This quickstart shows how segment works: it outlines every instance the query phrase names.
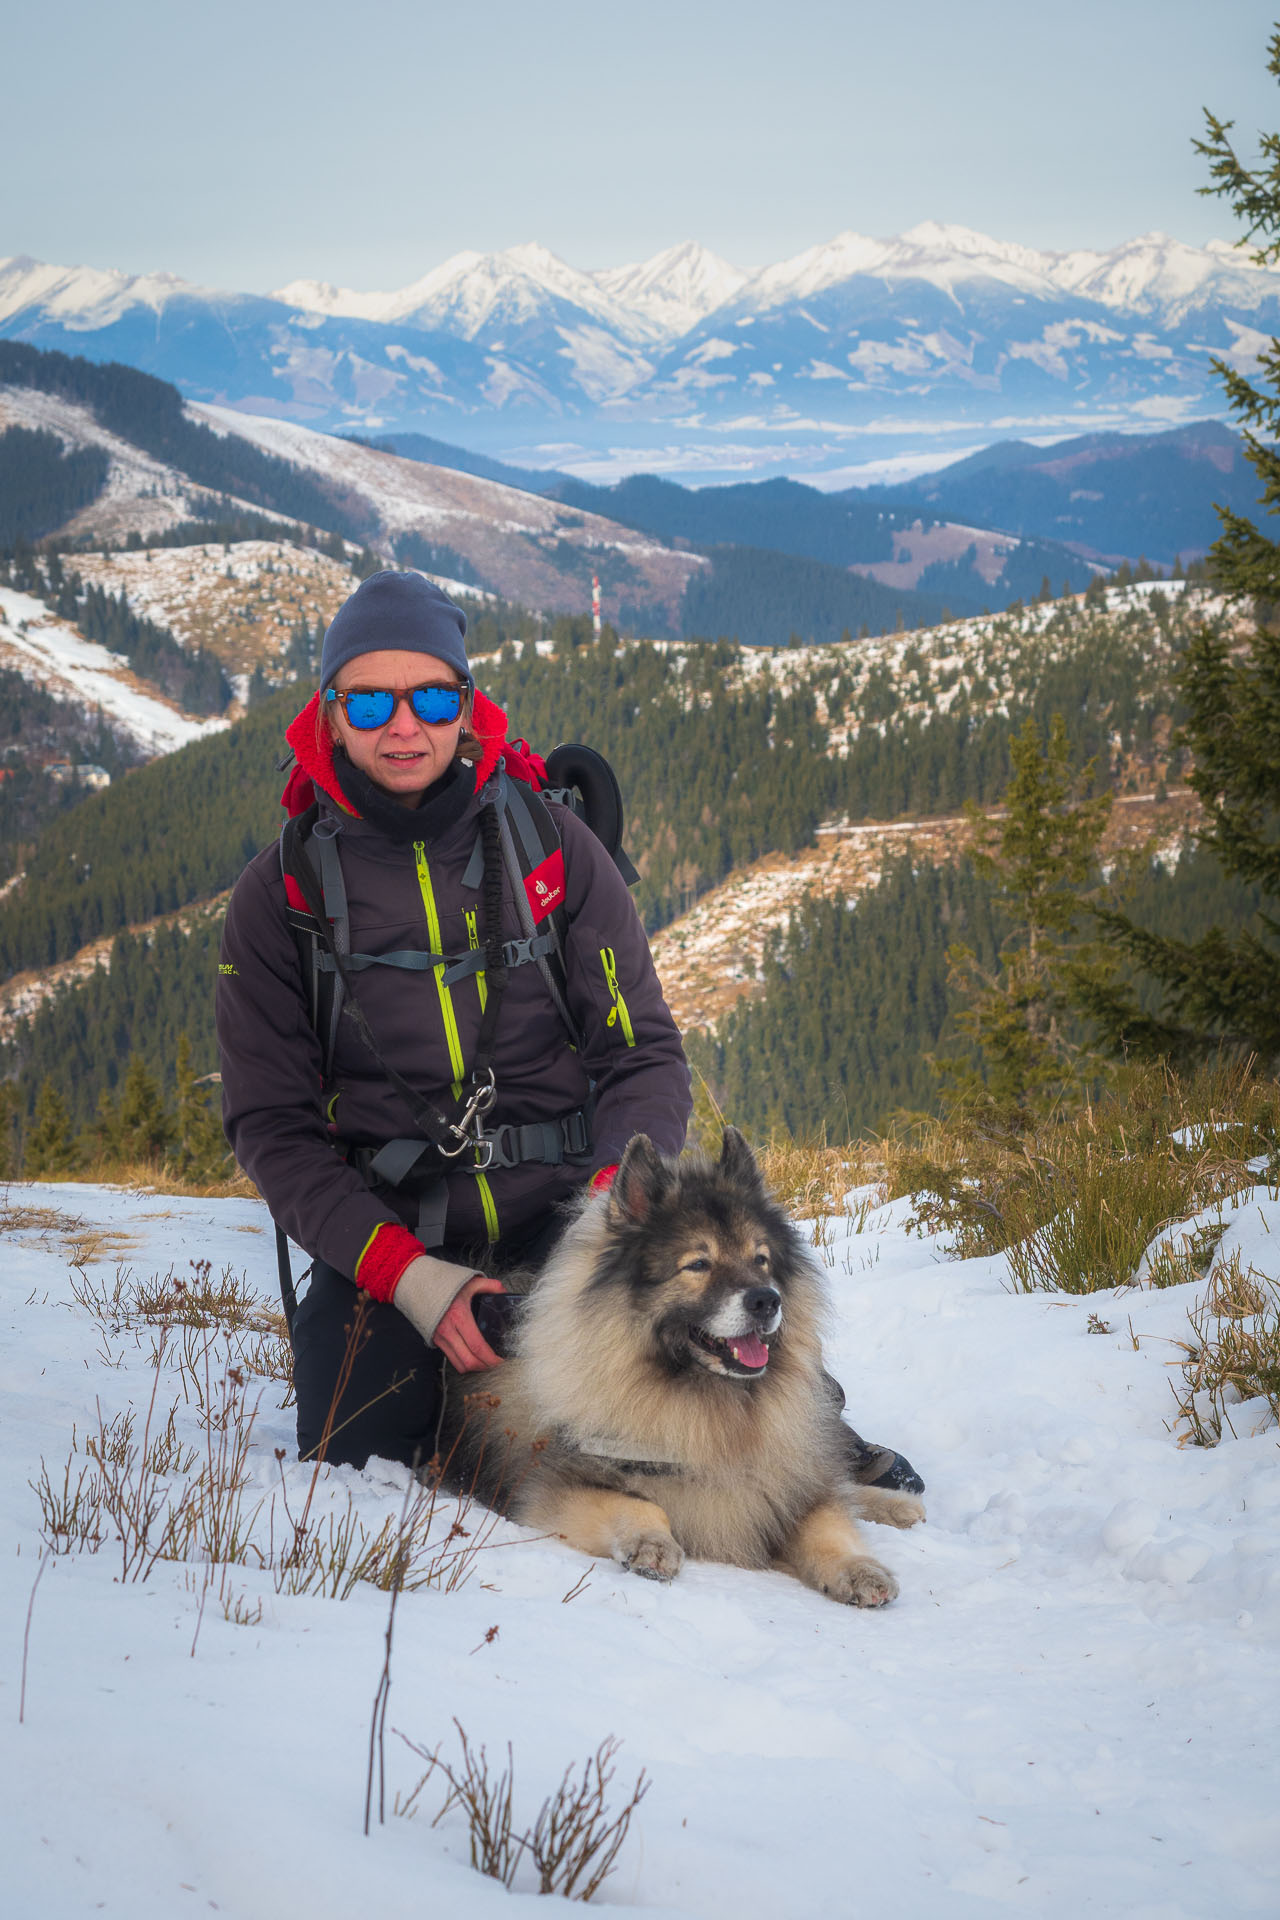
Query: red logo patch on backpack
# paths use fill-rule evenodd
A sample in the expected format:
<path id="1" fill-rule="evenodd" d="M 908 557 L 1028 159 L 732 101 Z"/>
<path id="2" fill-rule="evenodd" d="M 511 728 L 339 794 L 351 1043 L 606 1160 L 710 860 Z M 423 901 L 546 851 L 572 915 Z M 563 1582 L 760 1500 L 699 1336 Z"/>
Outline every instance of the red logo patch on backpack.
<path id="1" fill-rule="evenodd" d="M 558 849 L 543 860 L 525 879 L 524 884 L 535 924 L 539 923 L 549 914 L 562 904 L 565 898 L 565 877 L 563 855 Z"/>

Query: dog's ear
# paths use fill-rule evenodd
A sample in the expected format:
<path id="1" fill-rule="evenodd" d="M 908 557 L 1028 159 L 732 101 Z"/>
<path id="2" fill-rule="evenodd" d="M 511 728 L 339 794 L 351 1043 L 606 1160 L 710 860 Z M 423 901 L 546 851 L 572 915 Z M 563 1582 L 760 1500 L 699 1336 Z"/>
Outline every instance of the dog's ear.
<path id="1" fill-rule="evenodd" d="M 736 1185 L 745 1190 L 753 1192 L 763 1189 L 763 1182 L 760 1170 L 752 1150 L 742 1133 L 734 1127 L 728 1126 L 724 1129 L 719 1166 L 723 1174 Z"/>
<path id="2" fill-rule="evenodd" d="M 623 1155 L 608 1195 L 609 1214 L 616 1223 L 637 1223 L 647 1218 L 654 1204 L 669 1191 L 673 1183 L 673 1174 L 647 1136 L 639 1133 L 630 1141 Z"/>

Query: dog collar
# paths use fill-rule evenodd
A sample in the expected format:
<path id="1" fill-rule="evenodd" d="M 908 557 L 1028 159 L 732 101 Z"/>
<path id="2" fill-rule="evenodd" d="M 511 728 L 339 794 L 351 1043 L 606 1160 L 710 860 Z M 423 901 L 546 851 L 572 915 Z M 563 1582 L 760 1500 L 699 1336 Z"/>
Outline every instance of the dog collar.
<path id="1" fill-rule="evenodd" d="M 562 1426 L 555 1434 L 559 1443 L 585 1460 L 601 1462 L 615 1471 L 650 1476 L 680 1477 L 685 1471 L 684 1466 L 652 1454 L 637 1454 L 625 1443 L 616 1437 L 600 1432 L 579 1432 Z"/>

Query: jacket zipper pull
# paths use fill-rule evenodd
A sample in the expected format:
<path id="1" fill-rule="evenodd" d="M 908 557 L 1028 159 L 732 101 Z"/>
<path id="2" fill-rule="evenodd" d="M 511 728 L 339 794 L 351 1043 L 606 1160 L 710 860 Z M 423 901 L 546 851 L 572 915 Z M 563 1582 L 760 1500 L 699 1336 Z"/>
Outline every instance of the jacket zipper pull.
<path id="1" fill-rule="evenodd" d="M 613 1003 L 606 1020 L 606 1026 L 610 1028 L 619 1023 L 628 1047 L 635 1047 L 635 1038 L 626 1003 L 618 984 L 616 970 L 616 960 L 613 948 L 603 948 L 599 951 L 608 990 Z"/>

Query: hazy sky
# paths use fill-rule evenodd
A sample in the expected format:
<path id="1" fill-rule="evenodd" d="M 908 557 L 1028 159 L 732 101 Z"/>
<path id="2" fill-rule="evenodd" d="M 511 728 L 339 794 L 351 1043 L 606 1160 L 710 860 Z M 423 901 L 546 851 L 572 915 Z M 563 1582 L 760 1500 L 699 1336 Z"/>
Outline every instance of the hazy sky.
<path id="1" fill-rule="evenodd" d="M 1194 242 L 1235 235 L 1228 210 L 1195 194 L 1205 170 L 1190 148 L 1206 106 L 1236 123 L 1243 148 L 1280 123 L 1280 91 L 1264 70 L 1276 0 L 897 0 L 641 0 L 626 8 L 588 0 L 364 0 L 228 0 L 198 10 L 155 0 L 29 0 L 6 18 L 0 253 L 139 271 L 165 268 L 206 284 L 264 291 L 304 274 L 362 288 L 398 288 L 461 248 L 489 251 L 536 238 L 578 267 L 613 266 L 693 237 L 746 268 L 782 258 L 849 228 L 884 236 L 932 218 L 1040 247 L 1106 246 L 1155 227 Z"/>

